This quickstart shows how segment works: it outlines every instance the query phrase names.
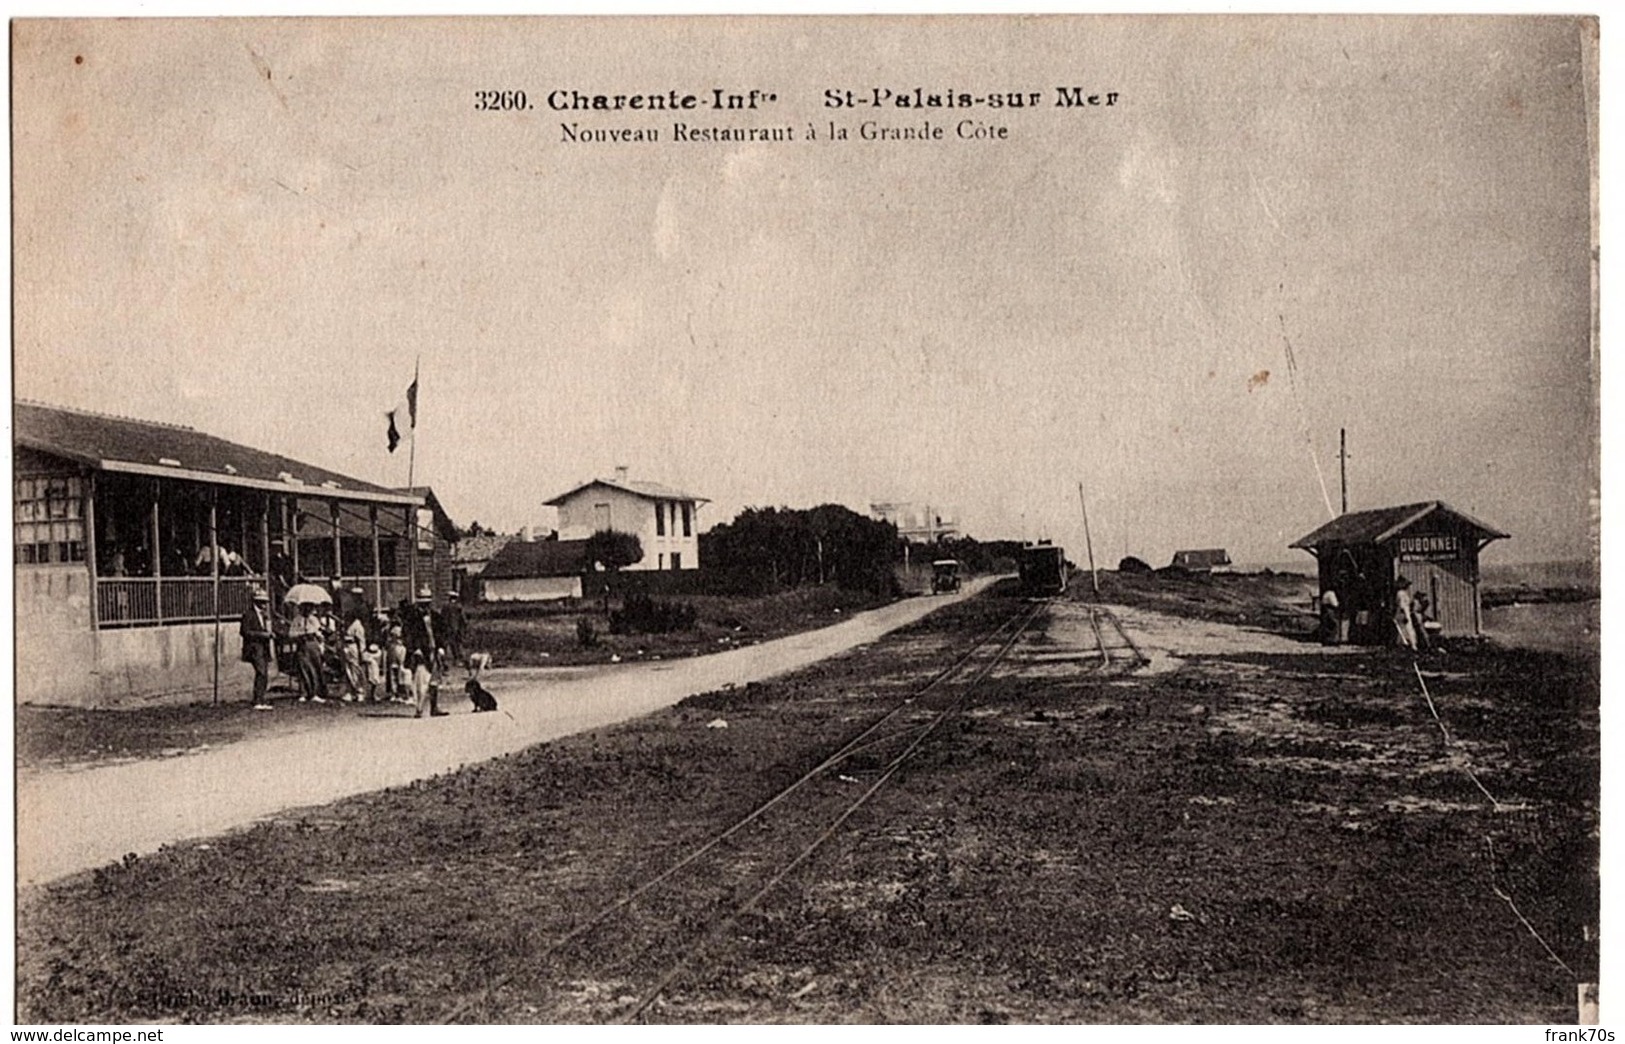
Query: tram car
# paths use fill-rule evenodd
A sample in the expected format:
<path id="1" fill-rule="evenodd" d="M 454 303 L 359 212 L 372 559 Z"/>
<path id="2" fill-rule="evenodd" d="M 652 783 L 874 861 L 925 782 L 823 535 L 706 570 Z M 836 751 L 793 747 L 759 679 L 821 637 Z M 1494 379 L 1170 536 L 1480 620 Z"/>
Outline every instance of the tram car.
<path id="1" fill-rule="evenodd" d="M 1020 588 L 1023 595 L 1039 597 L 1058 595 L 1066 590 L 1069 571 L 1063 548 L 1046 542 L 1023 547 L 1020 554 L 1019 565 Z"/>

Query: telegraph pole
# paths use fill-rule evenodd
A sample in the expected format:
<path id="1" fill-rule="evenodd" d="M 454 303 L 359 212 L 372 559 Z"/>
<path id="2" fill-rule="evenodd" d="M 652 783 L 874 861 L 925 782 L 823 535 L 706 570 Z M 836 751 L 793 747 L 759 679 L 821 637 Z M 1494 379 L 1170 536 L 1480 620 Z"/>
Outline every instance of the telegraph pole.
<path id="1" fill-rule="evenodd" d="M 1339 452 L 1341 493 L 1341 508 L 1343 515 L 1349 512 L 1347 471 L 1346 467 L 1348 458 L 1346 444 L 1346 427 L 1340 430 L 1340 448 Z"/>
<path id="2" fill-rule="evenodd" d="M 1083 484 L 1079 482 L 1078 489 L 1084 524 L 1086 541 L 1086 549 L 1090 568 L 1092 589 L 1097 598 L 1100 592 L 1097 573 L 1092 551 L 1092 541 L 1084 496 Z"/>

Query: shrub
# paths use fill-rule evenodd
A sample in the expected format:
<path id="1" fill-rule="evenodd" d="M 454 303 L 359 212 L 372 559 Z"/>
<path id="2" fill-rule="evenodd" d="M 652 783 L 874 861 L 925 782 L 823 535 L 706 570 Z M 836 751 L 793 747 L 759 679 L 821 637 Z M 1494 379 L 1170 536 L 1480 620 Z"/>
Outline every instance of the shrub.
<path id="1" fill-rule="evenodd" d="M 583 616 L 577 619 L 576 630 L 578 642 L 582 647 L 592 647 L 597 645 L 598 641 L 597 631 L 591 619 Z"/>
<path id="2" fill-rule="evenodd" d="M 611 634 L 661 634 L 694 629 L 697 614 L 692 604 L 672 601 L 660 601 L 640 592 L 626 595 L 621 609 L 610 613 L 609 624 Z"/>

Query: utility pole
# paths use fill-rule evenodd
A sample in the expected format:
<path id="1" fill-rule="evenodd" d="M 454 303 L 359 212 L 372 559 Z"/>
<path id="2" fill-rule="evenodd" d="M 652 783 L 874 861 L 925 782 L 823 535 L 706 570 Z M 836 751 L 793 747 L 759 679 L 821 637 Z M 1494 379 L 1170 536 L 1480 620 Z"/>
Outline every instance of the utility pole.
<path id="1" fill-rule="evenodd" d="M 1348 458 L 1346 444 L 1346 427 L 1340 430 L 1340 448 L 1339 452 L 1341 493 L 1341 509 L 1343 514 L 1347 514 L 1349 510 L 1347 472 L 1346 466 Z"/>
<path id="2" fill-rule="evenodd" d="M 1083 484 L 1079 482 L 1078 489 L 1082 511 L 1086 540 L 1086 548 L 1091 574 L 1091 583 L 1094 594 L 1098 597 L 1100 592 L 1097 573 L 1092 551 L 1092 541 L 1084 496 Z"/>

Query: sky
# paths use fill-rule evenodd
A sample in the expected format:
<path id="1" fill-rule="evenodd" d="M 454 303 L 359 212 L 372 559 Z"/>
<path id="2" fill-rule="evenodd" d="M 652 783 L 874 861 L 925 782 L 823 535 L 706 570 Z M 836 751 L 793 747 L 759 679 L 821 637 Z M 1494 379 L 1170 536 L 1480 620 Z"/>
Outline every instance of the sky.
<path id="1" fill-rule="evenodd" d="M 551 520 L 542 501 L 614 466 L 706 497 L 702 527 L 746 506 L 912 499 L 946 507 L 978 538 L 1050 538 L 1081 551 L 1081 483 L 1098 556 L 1164 562 L 1180 547 L 1227 547 L 1238 562 L 1278 562 L 1339 503 L 1337 433 L 1348 430 L 1351 508 L 1439 499 L 1512 534 L 1486 561 L 1582 558 L 1595 553 L 1598 428 L 1593 333 L 1590 138 L 1583 23 L 1555 18 L 1109 18 L 952 19 L 14 22 L 14 392 L 18 397 L 181 424 L 389 485 L 407 484 L 407 448 L 385 452 L 385 419 L 418 369 L 421 403 L 412 478 L 431 485 L 457 521 L 508 529 Z M 707 94 L 715 86 L 774 95 L 753 112 L 550 112 L 547 92 Z M 830 110 L 825 90 L 1040 92 L 1030 110 Z M 792 128 L 793 142 L 674 142 L 671 125 Z M 565 142 L 563 125 L 660 130 L 655 144 Z M 863 122 L 944 130 L 943 141 L 863 142 Z M 1064 110 L 1053 103 L 1059 85 L 1119 94 L 1117 106 Z M 476 90 L 525 90 L 530 111 L 476 112 Z M 1007 129 L 1005 140 L 959 140 L 965 118 Z"/>

